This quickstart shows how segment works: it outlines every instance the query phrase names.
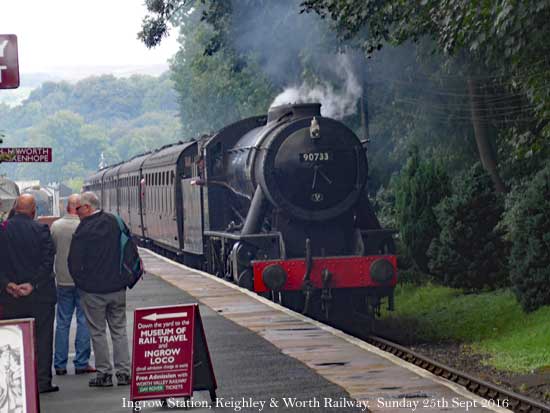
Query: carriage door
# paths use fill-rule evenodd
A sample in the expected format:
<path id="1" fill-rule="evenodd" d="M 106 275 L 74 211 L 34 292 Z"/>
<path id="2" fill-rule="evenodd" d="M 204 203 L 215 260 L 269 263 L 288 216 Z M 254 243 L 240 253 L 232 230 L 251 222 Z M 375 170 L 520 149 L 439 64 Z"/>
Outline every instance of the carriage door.
<path id="1" fill-rule="evenodd" d="M 181 180 L 181 184 L 183 203 L 183 217 L 184 251 L 190 253 L 203 255 L 203 242 L 202 235 L 203 231 L 202 218 L 202 187 L 195 184 L 196 178 L 187 178 Z"/>

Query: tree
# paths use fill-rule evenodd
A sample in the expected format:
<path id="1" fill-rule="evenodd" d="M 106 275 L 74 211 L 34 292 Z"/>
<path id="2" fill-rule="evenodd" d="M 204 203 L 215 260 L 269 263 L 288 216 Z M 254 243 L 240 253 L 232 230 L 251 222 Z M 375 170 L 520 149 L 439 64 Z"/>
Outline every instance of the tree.
<path id="1" fill-rule="evenodd" d="M 525 311 L 533 311 L 544 305 L 550 305 L 550 290 L 548 286 L 550 282 L 550 166 L 546 165 L 523 189 L 519 188 L 511 193 L 510 200 L 506 213 L 506 222 L 509 230 L 508 237 L 511 242 L 511 251 L 508 265 L 512 284 L 515 294 Z"/>
<path id="2" fill-rule="evenodd" d="M 457 59 L 463 62 L 470 95 L 472 118 L 480 159 L 492 178 L 498 190 L 504 191 L 504 185 L 497 169 L 492 128 L 501 124 L 508 126 L 513 122 L 529 133 L 528 138 L 517 143 L 517 149 L 523 152 L 544 150 L 548 153 L 550 98 L 548 61 L 542 57 L 548 54 L 550 3 L 543 0 L 526 2 L 511 0 L 502 0 L 487 2 L 463 0 L 423 0 L 419 2 L 404 2 L 397 0 L 304 0 L 303 5 L 305 11 L 315 11 L 324 16 L 330 16 L 337 24 L 344 38 L 358 37 L 367 53 L 371 54 L 387 43 L 395 45 L 428 37 L 434 40 L 437 51 L 451 61 Z M 505 85 L 494 96 L 493 80 Z M 518 105 L 518 96 L 524 96 L 528 101 L 528 105 Z M 498 75 L 487 76 L 488 71 Z"/>
<path id="3" fill-rule="evenodd" d="M 175 24 L 179 16 L 189 8 L 190 5 L 195 3 L 195 0 L 146 0 L 145 3 L 148 13 L 144 18 L 142 22 L 142 29 L 138 34 L 138 38 L 143 41 L 146 46 L 150 48 L 156 46 L 168 35 L 170 23 Z"/>
<path id="4" fill-rule="evenodd" d="M 53 181 L 72 179 L 76 182 L 97 169 L 101 152 L 108 163 L 113 163 L 137 154 L 139 150 L 146 151 L 181 139 L 181 127 L 177 115 L 177 94 L 167 73 L 159 77 L 135 75 L 128 78 L 116 78 L 112 76 L 103 76 L 84 79 L 74 84 L 63 82 L 46 82 L 31 92 L 28 99 L 13 107 L 0 105 L 0 129 L 6 131 L 5 143 L 9 146 L 51 146 L 54 150 L 54 164 L 3 164 L 3 172 L 16 179 L 21 178 L 35 179 L 39 177 L 44 181 Z M 148 144 L 140 145 L 126 137 L 138 134 L 140 128 Z"/>
<path id="5" fill-rule="evenodd" d="M 87 173 L 96 170 L 100 154 L 108 145 L 108 139 L 104 131 L 96 126 L 87 125 L 82 116 L 69 111 L 60 111 L 39 123 L 28 131 L 29 139 L 25 144 L 29 146 L 39 146 L 52 147 L 54 164 L 24 164 L 19 167 L 19 171 L 22 176 L 31 179 L 39 178 L 46 182 L 61 182 L 67 179 L 78 177 L 74 174 L 75 170 Z M 74 166 L 68 168 L 69 164 Z"/>
<path id="6" fill-rule="evenodd" d="M 266 112 L 275 93 L 270 81 L 263 73 L 254 57 L 239 52 L 229 45 L 229 34 L 232 30 L 231 20 L 234 16 L 229 2 L 196 2 L 180 2 L 177 8 L 175 2 L 165 2 L 160 15 L 166 16 L 166 8 L 179 11 L 180 38 L 181 46 L 179 51 L 173 59 L 171 64 L 172 78 L 179 96 L 180 117 L 182 121 L 183 135 L 187 138 L 194 137 L 220 128 L 239 119 Z M 159 4 L 155 4 L 152 10 L 158 10 Z"/>
<path id="7" fill-rule="evenodd" d="M 502 197 L 496 194 L 491 180 L 480 164 L 476 163 L 471 169 L 453 179 L 452 195 L 442 200 L 435 210 L 437 222 L 441 229 L 439 236 L 433 240 L 428 251 L 430 269 L 444 285 L 469 290 L 479 290 L 500 287 L 507 284 L 505 272 L 505 258 L 507 254 L 507 246 L 503 239 L 503 232 L 496 227 L 504 210 Z"/>
<path id="8" fill-rule="evenodd" d="M 440 229 L 434 215 L 434 208 L 450 191 L 448 178 L 440 162 L 421 159 L 418 148 L 414 147 L 405 166 L 394 184 L 395 198 L 395 208 L 400 236 L 400 240 L 405 248 L 408 257 L 413 260 L 417 268 L 426 273 L 429 273 L 427 251 L 433 239 L 439 235 Z"/>

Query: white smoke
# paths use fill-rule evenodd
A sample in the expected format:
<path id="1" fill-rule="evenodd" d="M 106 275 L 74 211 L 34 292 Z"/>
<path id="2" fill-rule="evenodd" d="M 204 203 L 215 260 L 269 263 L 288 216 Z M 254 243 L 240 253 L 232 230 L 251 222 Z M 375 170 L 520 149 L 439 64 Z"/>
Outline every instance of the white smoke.
<path id="1" fill-rule="evenodd" d="M 342 81 L 343 85 L 342 89 L 336 90 L 333 85 L 327 82 L 316 85 L 311 85 L 305 82 L 301 85 L 287 88 L 277 96 L 270 107 L 287 104 L 300 103 L 321 103 L 321 114 L 326 117 L 340 119 L 355 113 L 357 108 L 357 102 L 362 94 L 362 88 L 355 74 L 349 57 L 344 54 L 340 54 L 333 69 L 336 76 Z"/>

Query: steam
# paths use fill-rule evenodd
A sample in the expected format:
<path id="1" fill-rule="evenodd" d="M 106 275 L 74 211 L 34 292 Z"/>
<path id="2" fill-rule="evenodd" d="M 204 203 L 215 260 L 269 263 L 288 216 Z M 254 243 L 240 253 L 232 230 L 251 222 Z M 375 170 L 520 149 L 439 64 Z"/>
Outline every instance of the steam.
<path id="1" fill-rule="evenodd" d="M 323 116 L 338 119 L 342 119 L 347 116 L 352 115 L 356 112 L 358 99 L 362 96 L 362 88 L 355 74 L 350 58 L 346 54 L 337 55 L 337 63 L 332 69 L 337 80 L 343 85 L 337 89 L 333 84 L 326 81 L 316 85 L 312 85 L 307 82 L 303 82 L 300 86 L 288 87 L 278 95 L 270 106 L 276 106 L 295 103 L 321 103 L 321 112 Z"/>

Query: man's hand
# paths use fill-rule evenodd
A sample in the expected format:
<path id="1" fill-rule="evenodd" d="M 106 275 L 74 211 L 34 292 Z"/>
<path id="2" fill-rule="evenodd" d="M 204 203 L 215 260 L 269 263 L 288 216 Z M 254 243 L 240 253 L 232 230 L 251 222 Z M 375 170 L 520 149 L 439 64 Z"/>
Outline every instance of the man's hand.
<path id="1" fill-rule="evenodd" d="M 24 283 L 19 285 L 18 284 L 17 291 L 18 289 L 18 294 L 20 297 L 27 296 L 32 293 L 33 289 L 33 286 L 29 283 Z"/>
<path id="2" fill-rule="evenodd" d="M 11 282 L 6 285 L 6 292 L 15 298 L 19 298 L 19 293 L 18 288 L 19 286 L 13 282 Z"/>

